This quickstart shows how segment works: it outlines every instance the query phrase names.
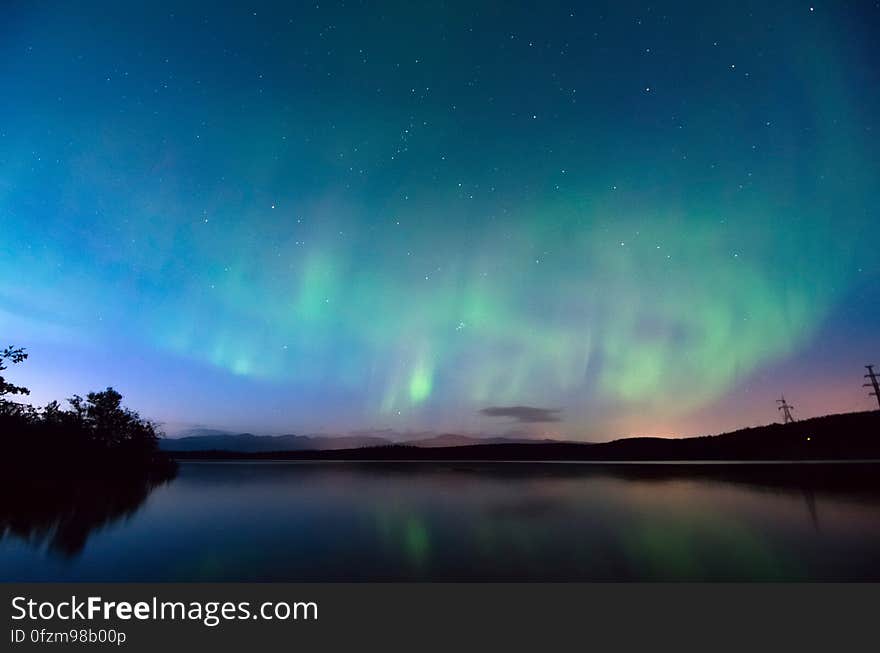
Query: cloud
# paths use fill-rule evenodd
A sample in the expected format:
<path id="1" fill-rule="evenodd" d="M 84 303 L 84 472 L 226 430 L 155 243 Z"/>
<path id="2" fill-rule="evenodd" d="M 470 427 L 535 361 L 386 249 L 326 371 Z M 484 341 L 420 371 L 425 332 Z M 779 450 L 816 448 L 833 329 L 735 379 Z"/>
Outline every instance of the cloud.
<path id="1" fill-rule="evenodd" d="M 510 406 L 508 407 L 489 407 L 481 409 L 479 412 L 483 415 L 491 417 L 509 417 L 520 423 L 528 423 L 557 422 L 561 421 L 560 413 L 561 409 L 544 408 L 527 406 Z"/>

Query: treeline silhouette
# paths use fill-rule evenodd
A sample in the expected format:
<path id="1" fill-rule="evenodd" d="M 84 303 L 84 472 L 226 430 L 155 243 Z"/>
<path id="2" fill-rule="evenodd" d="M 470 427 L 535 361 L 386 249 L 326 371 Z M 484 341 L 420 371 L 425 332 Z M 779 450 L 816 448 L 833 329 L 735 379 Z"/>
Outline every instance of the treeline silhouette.
<path id="1" fill-rule="evenodd" d="M 27 476 L 42 475 L 48 478 L 72 477 L 124 477 L 158 481 L 173 477 L 177 464 L 157 446 L 160 434 L 155 424 L 122 405 L 122 395 L 111 387 L 99 392 L 90 392 L 84 397 L 76 395 L 67 400 L 69 407 L 65 409 L 55 400 L 40 409 L 28 404 L 12 401 L 7 397 L 30 394 L 28 389 L 11 383 L 0 375 L 0 446 L 3 454 L 0 458 L 0 472 L 7 476 Z M 8 363 L 15 364 L 25 361 L 29 355 L 23 349 L 9 346 L 0 352 L 0 374 L 8 367 Z"/>
<path id="2" fill-rule="evenodd" d="M 75 556 L 83 549 L 90 534 L 117 520 L 132 514 L 141 506 L 153 488 L 173 478 L 177 469 L 176 462 L 158 448 L 160 433 L 155 424 L 122 405 L 122 395 L 111 387 L 68 399 L 68 409 L 53 401 L 41 409 L 10 398 L 29 395 L 29 390 L 6 380 L 2 374 L 10 365 L 24 362 L 29 356 L 24 349 L 8 346 L 0 352 L 0 538 L 17 537 L 33 545 L 46 545 L 51 552 L 66 557 Z"/>

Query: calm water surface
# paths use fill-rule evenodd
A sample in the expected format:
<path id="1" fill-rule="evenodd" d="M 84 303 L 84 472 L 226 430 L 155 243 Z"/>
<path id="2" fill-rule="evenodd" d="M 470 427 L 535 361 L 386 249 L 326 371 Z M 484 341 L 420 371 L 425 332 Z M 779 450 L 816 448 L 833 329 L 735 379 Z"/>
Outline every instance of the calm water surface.
<path id="1" fill-rule="evenodd" d="M 0 497 L 0 580 L 21 580 L 316 581 L 339 580 L 880 580 L 880 465 L 624 465 L 440 463 L 183 463 L 177 479 L 152 490 L 118 491 L 103 486 L 66 495 L 61 503 L 43 486 L 39 506 L 22 506 L 20 495 Z"/>

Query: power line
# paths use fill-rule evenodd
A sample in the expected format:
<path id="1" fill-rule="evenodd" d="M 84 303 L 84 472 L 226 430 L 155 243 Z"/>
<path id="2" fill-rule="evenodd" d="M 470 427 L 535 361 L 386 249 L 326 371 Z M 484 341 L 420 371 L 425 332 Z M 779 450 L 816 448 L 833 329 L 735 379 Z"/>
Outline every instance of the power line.
<path id="1" fill-rule="evenodd" d="M 783 410 L 784 424 L 793 423 L 796 421 L 793 416 L 791 412 L 794 406 L 788 403 L 785 398 L 783 393 L 780 399 L 776 399 L 776 403 L 781 404 L 778 406 L 778 410 Z"/>
<path id="2" fill-rule="evenodd" d="M 868 374 L 864 375 L 865 378 L 870 379 L 871 383 L 867 383 L 863 384 L 863 387 L 868 387 L 873 388 L 873 392 L 869 392 L 869 396 L 875 396 L 880 406 L 880 383 L 873 368 L 874 366 L 869 364 L 864 366 L 868 370 Z"/>

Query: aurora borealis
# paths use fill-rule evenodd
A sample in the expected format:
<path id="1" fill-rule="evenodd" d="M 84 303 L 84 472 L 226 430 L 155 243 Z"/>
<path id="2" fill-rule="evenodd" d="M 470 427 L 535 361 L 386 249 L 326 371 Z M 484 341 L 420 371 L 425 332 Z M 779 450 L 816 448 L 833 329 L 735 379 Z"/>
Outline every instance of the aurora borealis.
<path id="1" fill-rule="evenodd" d="M 590 439 L 632 434 L 699 433 L 773 421 L 775 396 L 784 391 L 803 416 L 872 407 L 861 387 L 862 364 L 880 361 L 880 266 L 877 253 L 880 92 L 877 3 L 672 3 L 257 3 L 230 7 L 150 2 L 148 8 L 86 2 L 45 6 L 22 3 L 4 7 L 0 35 L 0 201 L 0 336 L 32 354 L 12 379 L 32 387 L 34 404 L 111 384 L 143 413 L 180 429 L 199 425 L 264 432 L 441 431 L 530 434 Z M 551 411 L 558 422 L 501 419 L 485 410 L 510 405 Z"/>

